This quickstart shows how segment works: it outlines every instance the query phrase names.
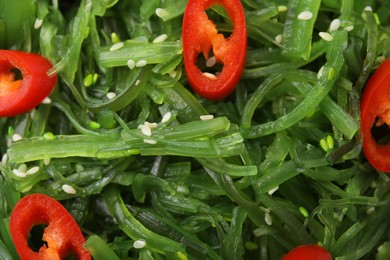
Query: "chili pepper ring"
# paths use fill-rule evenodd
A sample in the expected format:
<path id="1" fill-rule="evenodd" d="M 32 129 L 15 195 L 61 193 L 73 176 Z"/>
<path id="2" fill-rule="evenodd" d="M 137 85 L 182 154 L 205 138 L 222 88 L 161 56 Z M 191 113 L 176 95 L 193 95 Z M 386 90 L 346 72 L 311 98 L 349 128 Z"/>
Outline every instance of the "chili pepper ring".
<path id="1" fill-rule="evenodd" d="M 239 0 L 189 0 L 184 13 L 182 32 L 184 62 L 187 79 L 192 88 L 201 96 L 208 99 L 222 99 L 232 92 L 238 83 L 244 68 L 246 56 L 247 42 L 247 34 L 245 17 L 243 8 Z M 226 38 L 218 32 L 216 26 L 208 17 L 205 10 L 214 5 L 222 5 L 225 9 L 234 26 L 233 30 L 230 36 Z M 215 75 L 207 72 L 203 73 L 196 65 L 198 56 L 201 52 L 205 58 L 208 59 L 211 51 L 212 50 L 217 62 L 223 64 L 223 69 L 219 74 Z"/>
<path id="2" fill-rule="evenodd" d="M 17 251 L 21 259 L 60 259 L 73 253 L 81 260 L 91 259 L 89 252 L 83 248 L 85 240 L 76 222 L 67 210 L 56 200 L 46 195 L 40 194 L 31 194 L 21 199 L 16 205 L 12 212 L 10 220 L 10 231 Z M 28 246 L 28 234 L 34 225 L 47 225 L 43 234 L 42 240 L 47 242 L 47 246 L 45 245 L 40 248 L 39 252 L 35 252 Z"/>

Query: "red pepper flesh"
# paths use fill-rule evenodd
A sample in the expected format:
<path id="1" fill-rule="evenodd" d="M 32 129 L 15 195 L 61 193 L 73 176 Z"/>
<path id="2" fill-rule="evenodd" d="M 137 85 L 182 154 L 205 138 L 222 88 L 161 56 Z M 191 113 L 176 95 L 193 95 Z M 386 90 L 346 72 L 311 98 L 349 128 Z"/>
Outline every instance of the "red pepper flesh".
<path id="1" fill-rule="evenodd" d="M 0 50 L 0 117 L 10 117 L 27 112 L 41 103 L 45 97 L 49 95 L 56 83 L 57 79 L 56 75 L 49 77 L 46 73 L 53 65 L 45 58 L 41 55 L 19 51 L 11 50 Z M 17 69 L 21 74 L 21 79 L 15 78 L 15 72 Z"/>
<path id="2" fill-rule="evenodd" d="M 318 245 L 302 245 L 293 249 L 285 255 L 282 259 L 283 260 L 332 260 L 332 256 L 322 247 Z"/>
<path id="3" fill-rule="evenodd" d="M 10 220 L 10 232 L 17 251 L 22 260 L 25 259 L 32 260 L 37 259 L 61 259 L 73 253 L 81 260 L 91 259 L 89 252 L 83 248 L 85 240 L 78 225 L 68 211 L 56 200 L 48 196 L 41 194 L 31 194 L 21 199 L 16 205 L 12 212 Z M 33 226 L 38 225 L 43 225 L 47 224 L 43 235 L 42 240 L 47 242 L 47 248 L 45 245 L 40 248 L 39 252 L 35 252 L 28 246 L 28 236 Z"/>
<path id="4" fill-rule="evenodd" d="M 183 51 L 184 63 L 187 79 L 192 88 L 200 95 L 205 98 L 215 100 L 224 98 L 232 92 L 238 83 L 242 74 L 245 64 L 247 45 L 247 37 L 246 24 L 244 10 L 239 0 L 189 0 L 184 13 L 182 29 Z M 223 6 L 232 22 L 234 26 L 233 30 L 230 36 L 226 38 L 218 32 L 216 26 L 208 17 L 205 10 L 214 5 L 219 5 Z M 210 77 L 199 69 L 196 64 L 198 56 L 201 52 L 207 60 L 212 50 L 217 62 L 222 63 L 223 67 L 222 71 L 214 77 Z"/>
<path id="5" fill-rule="evenodd" d="M 390 172 L 390 144 L 378 144 L 371 132 L 374 126 L 384 124 L 390 125 L 390 59 L 388 59 L 381 64 L 368 81 L 363 92 L 360 108 L 361 128 L 361 132 L 363 140 L 363 150 L 366 157 L 372 166 L 377 169 L 384 172 Z"/>

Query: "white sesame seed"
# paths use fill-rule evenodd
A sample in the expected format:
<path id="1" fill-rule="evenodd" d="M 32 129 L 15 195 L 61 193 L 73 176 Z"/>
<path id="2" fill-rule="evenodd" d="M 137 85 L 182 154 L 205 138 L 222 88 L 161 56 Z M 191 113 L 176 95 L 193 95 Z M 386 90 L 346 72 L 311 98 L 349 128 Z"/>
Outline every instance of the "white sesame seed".
<path id="1" fill-rule="evenodd" d="M 134 60 L 131 59 L 127 61 L 127 66 L 131 69 L 133 69 L 134 68 L 136 64 Z"/>
<path id="2" fill-rule="evenodd" d="M 2 164 L 5 164 L 3 165 L 7 164 L 8 160 L 8 154 L 6 153 L 4 154 L 3 155 L 1 160 Z"/>
<path id="3" fill-rule="evenodd" d="M 212 80 L 216 80 L 217 78 L 217 76 L 211 73 L 205 72 L 201 73 L 208 78 Z"/>
<path id="4" fill-rule="evenodd" d="M 18 170 L 22 172 L 26 172 L 27 168 L 27 165 L 25 164 L 21 164 L 20 166 L 19 164 Z"/>
<path id="5" fill-rule="evenodd" d="M 279 186 L 277 186 L 268 191 L 268 194 L 271 195 L 279 189 Z"/>
<path id="6" fill-rule="evenodd" d="M 300 20 L 309 20 L 313 17 L 313 13 L 309 11 L 304 11 L 300 13 L 297 18 Z"/>
<path id="7" fill-rule="evenodd" d="M 116 93 L 114 92 L 108 92 L 106 95 L 106 96 L 108 99 L 112 99 L 116 97 Z"/>
<path id="8" fill-rule="evenodd" d="M 76 190 L 71 186 L 67 184 L 63 184 L 65 185 L 62 185 L 62 190 L 65 192 L 69 194 L 76 194 Z"/>
<path id="9" fill-rule="evenodd" d="M 119 42 L 114 44 L 110 47 L 109 51 L 110 50 L 111 52 L 114 51 L 118 50 L 124 46 L 124 43 L 123 42 Z"/>
<path id="10" fill-rule="evenodd" d="M 279 7 L 278 5 L 278 12 L 286 12 L 288 9 L 288 7 L 284 5 L 280 5 Z"/>
<path id="11" fill-rule="evenodd" d="M 159 43 L 165 41 L 168 37 L 168 35 L 166 34 L 162 34 L 158 36 L 153 40 L 153 43 Z"/>
<path id="12" fill-rule="evenodd" d="M 153 144 L 151 145 L 157 144 L 157 141 L 152 139 L 143 139 L 143 142 L 147 144 Z"/>
<path id="13" fill-rule="evenodd" d="M 41 27 L 43 23 L 43 19 L 37 18 L 36 19 L 34 23 L 34 29 L 39 29 Z"/>
<path id="14" fill-rule="evenodd" d="M 366 212 L 368 215 L 373 213 L 374 211 L 375 213 L 375 207 L 371 207 L 367 208 Z"/>
<path id="15" fill-rule="evenodd" d="M 47 158 L 43 159 L 44 166 L 45 164 L 46 166 L 50 164 L 51 158 Z"/>
<path id="16" fill-rule="evenodd" d="M 341 20 L 339 19 L 334 19 L 330 24 L 329 30 L 331 31 L 335 31 L 338 30 L 341 24 Z"/>
<path id="17" fill-rule="evenodd" d="M 178 193 L 182 193 L 183 194 L 188 193 L 188 191 L 189 191 L 187 187 L 180 185 L 178 186 L 177 186 L 176 190 Z"/>
<path id="18" fill-rule="evenodd" d="M 210 120 L 214 118 L 214 116 L 212 115 L 201 115 L 200 118 L 202 120 Z"/>
<path id="19" fill-rule="evenodd" d="M 282 41 L 282 34 L 278 34 L 277 36 L 276 34 L 275 40 L 277 43 L 281 43 Z"/>
<path id="20" fill-rule="evenodd" d="M 320 79 L 321 78 L 323 74 L 324 66 L 322 66 L 319 70 L 317 74 L 317 79 Z"/>
<path id="21" fill-rule="evenodd" d="M 49 97 L 45 97 L 41 103 L 44 104 L 50 104 L 52 101 Z"/>
<path id="22" fill-rule="evenodd" d="M 27 176 L 28 175 L 32 175 L 37 173 L 38 171 L 39 173 L 40 168 L 39 166 L 35 166 L 33 167 L 32 167 L 26 171 Z"/>
<path id="23" fill-rule="evenodd" d="M 319 32 L 319 36 L 324 40 L 327 41 L 331 41 L 333 40 L 333 36 L 330 34 L 326 32 Z"/>
<path id="24" fill-rule="evenodd" d="M 207 66 L 205 67 L 213 67 L 217 62 L 215 56 L 210 56 L 212 57 L 208 58 L 205 65 Z"/>
<path id="25" fill-rule="evenodd" d="M 348 26 L 347 26 L 343 29 L 348 32 L 349 32 L 353 30 L 354 28 L 354 26 L 352 25 Z"/>
<path id="26" fill-rule="evenodd" d="M 13 141 L 15 142 L 21 140 L 22 138 L 22 136 L 20 134 L 16 133 L 14 135 L 13 133 L 12 140 Z"/>
<path id="27" fill-rule="evenodd" d="M 150 127 L 146 125 L 144 125 L 144 124 L 140 126 L 140 129 L 143 135 L 147 136 L 151 136 L 152 135 L 152 131 Z"/>
<path id="28" fill-rule="evenodd" d="M 373 11 L 372 7 L 370 6 L 366 6 L 364 9 L 364 11 L 371 12 Z"/>
<path id="29" fill-rule="evenodd" d="M 267 211 L 265 214 L 265 215 L 264 219 L 267 225 L 271 226 L 272 224 L 272 218 L 269 212 Z"/>
<path id="30" fill-rule="evenodd" d="M 169 13 L 165 10 L 161 8 L 157 8 L 155 11 L 155 13 L 158 17 L 162 18 L 163 16 L 168 14 Z"/>
<path id="31" fill-rule="evenodd" d="M 146 245 L 146 241 L 141 239 L 142 240 L 138 240 L 134 241 L 133 246 L 133 247 L 137 249 L 141 249 L 145 247 Z"/>
<path id="32" fill-rule="evenodd" d="M 135 86 L 138 86 L 140 82 L 140 80 L 138 78 L 135 83 Z"/>
<path id="33" fill-rule="evenodd" d="M 147 65 L 147 61 L 145 60 L 140 60 L 136 63 L 136 67 L 142 67 L 146 65 Z"/>
<path id="34" fill-rule="evenodd" d="M 170 112 L 166 112 L 163 116 L 161 122 L 161 123 L 165 123 L 169 121 L 172 115 L 172 113 Z"/>
<path id="35" fill-rule="evenodd" d="M 12 172 L 15 176 L 22 178 L 25 178 L 27 176 L 26 172 L 21 171 L 17 169 L 13 169 Z"/>
<path id="36" fill-rule="evenodd" d="M 152 129 L 157 128 L 158 124 L 155 122 L 151 122 L 153 123 L 146 121 L 145 120 L 144 125 L 145 125 Z"/>
<path id="37" fill-rule="evenodd" d="M 178 71 L 174 70 L 170 72 L 169 71 L 169 76 L 173 78 L 175 78 L 177 74 L 177 72 Z"/>

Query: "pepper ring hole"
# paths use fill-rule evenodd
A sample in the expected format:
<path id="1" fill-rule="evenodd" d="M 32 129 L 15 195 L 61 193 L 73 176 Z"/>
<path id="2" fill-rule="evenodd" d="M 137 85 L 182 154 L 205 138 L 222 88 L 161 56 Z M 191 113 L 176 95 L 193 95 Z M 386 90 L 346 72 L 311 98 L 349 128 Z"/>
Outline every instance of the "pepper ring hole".
<path id="1" fill-rule="evenodd" d="M 371 129 L 371 133 L 376 143 L 382 145 L 389 145 L 390 143 L 390 127 L 385 122 L 384 123 L 380 117 L 377 117 L 374 124 Z"/>
<path id="2" fill-rule="evenodd" d="M 28 244 L 31 249 L 35 252 L 39 252 L 39 249 L 43 246 L 48 246 L 47 242 L 42 240 L 43 235 L 44 231 L 47 226 L 46 224 L 41 224 L 43 225 L 36 225 L 31 228 L 28 238 Z"/>
<path id="3" fill-rule="evenodd" d="M 23 78 L 22 73 L 19 69 L 15 68 L 12 68 L 11 71 L 14 75 L 14 81 L 18 80 L 22 80 Z"/>

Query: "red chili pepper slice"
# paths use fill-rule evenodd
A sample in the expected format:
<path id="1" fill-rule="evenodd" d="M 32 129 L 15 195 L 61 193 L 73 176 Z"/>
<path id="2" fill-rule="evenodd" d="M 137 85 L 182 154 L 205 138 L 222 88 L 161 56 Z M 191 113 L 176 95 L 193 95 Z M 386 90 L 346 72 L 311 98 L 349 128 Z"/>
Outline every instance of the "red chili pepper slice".
<path id="1" fill-rule="evenodd" d="M 81 260 L 91 259 L 89 252 L 83 248 L 85 240 L 78 225 L 68 211 L 56 200 L 48 196 L 41 194 L 31 194 L 21 199 L 16 205 L 12 212 L 10 222 L 10 232 L 17 251 L 21 259 L 26 259 L 30 260 L 39 259 L 61 259 L 73 253 Z M 35 252 L 28 246 L 28 236 L 33 226 L 47 224 L 43 235 L 42 240 L 47 242 L 47 248 L 45 245 L 40 248 L 39 252 Z"/>
<path id="2" fill-rule="evenodd" d="M 246 55 L 247 43 L 247 37 L 246 24 L 244 10 L 239 0 L 189 0 L 185 9 L 182 28 L 183 52 L 186 75 L 189 83 L 196 92 L 203 97 L 209 99 L 222 99 L 232 92 L 238 83 L 244 68 Z M 214 5 L 219 5 L 223 6 L 234 25 L 232 33 L 227 39 L 219 33 L 215 25 L 208 17 L 205 10 Z M 198 56 L 201 52 L 207 60 L 212 50 L 217 62 L 222 63 L 223 67 L 222 71 L 217 75 L 204 73 L 198 68 L 196 64 Z"/>
<path id="3" fill-rule="evenodd" d="M 332 260 L 332 256 L 322 247 L 318 245 L 303 245 L 297 247 L 293 249 L 283 257 L 283 260 Z"/>
<path id="4" fill-rule="evenodd" d="M 365 87 L 362 97 L 360 108 L 361 128 L 361 132 L 363 140 L 363 149 L 366 157 L 372 166 L 381 171 L 386 172 L 390 172 L 390 144 L 382 144 L 378 143 L 372 133 L 373 126 L 390 125 L 390 59 L 388 59 L 381 64 L 368 81 Z"/>
<path id="5" fill-rule="evenodd" d="M 0 117 L 8 117 L 13 116 L 27 112 L 41 103 L 43 99 L 49 95 L 56 83 L 57 79 L 56 75 L 49 77 L 46 73 L 53 65 L 45 58 L 41 55 L 19 51 L 11 50 L 0 50 Z M 21 74 L 21 79 L 15 78 L 15 71 L 19 71 Z"/>

